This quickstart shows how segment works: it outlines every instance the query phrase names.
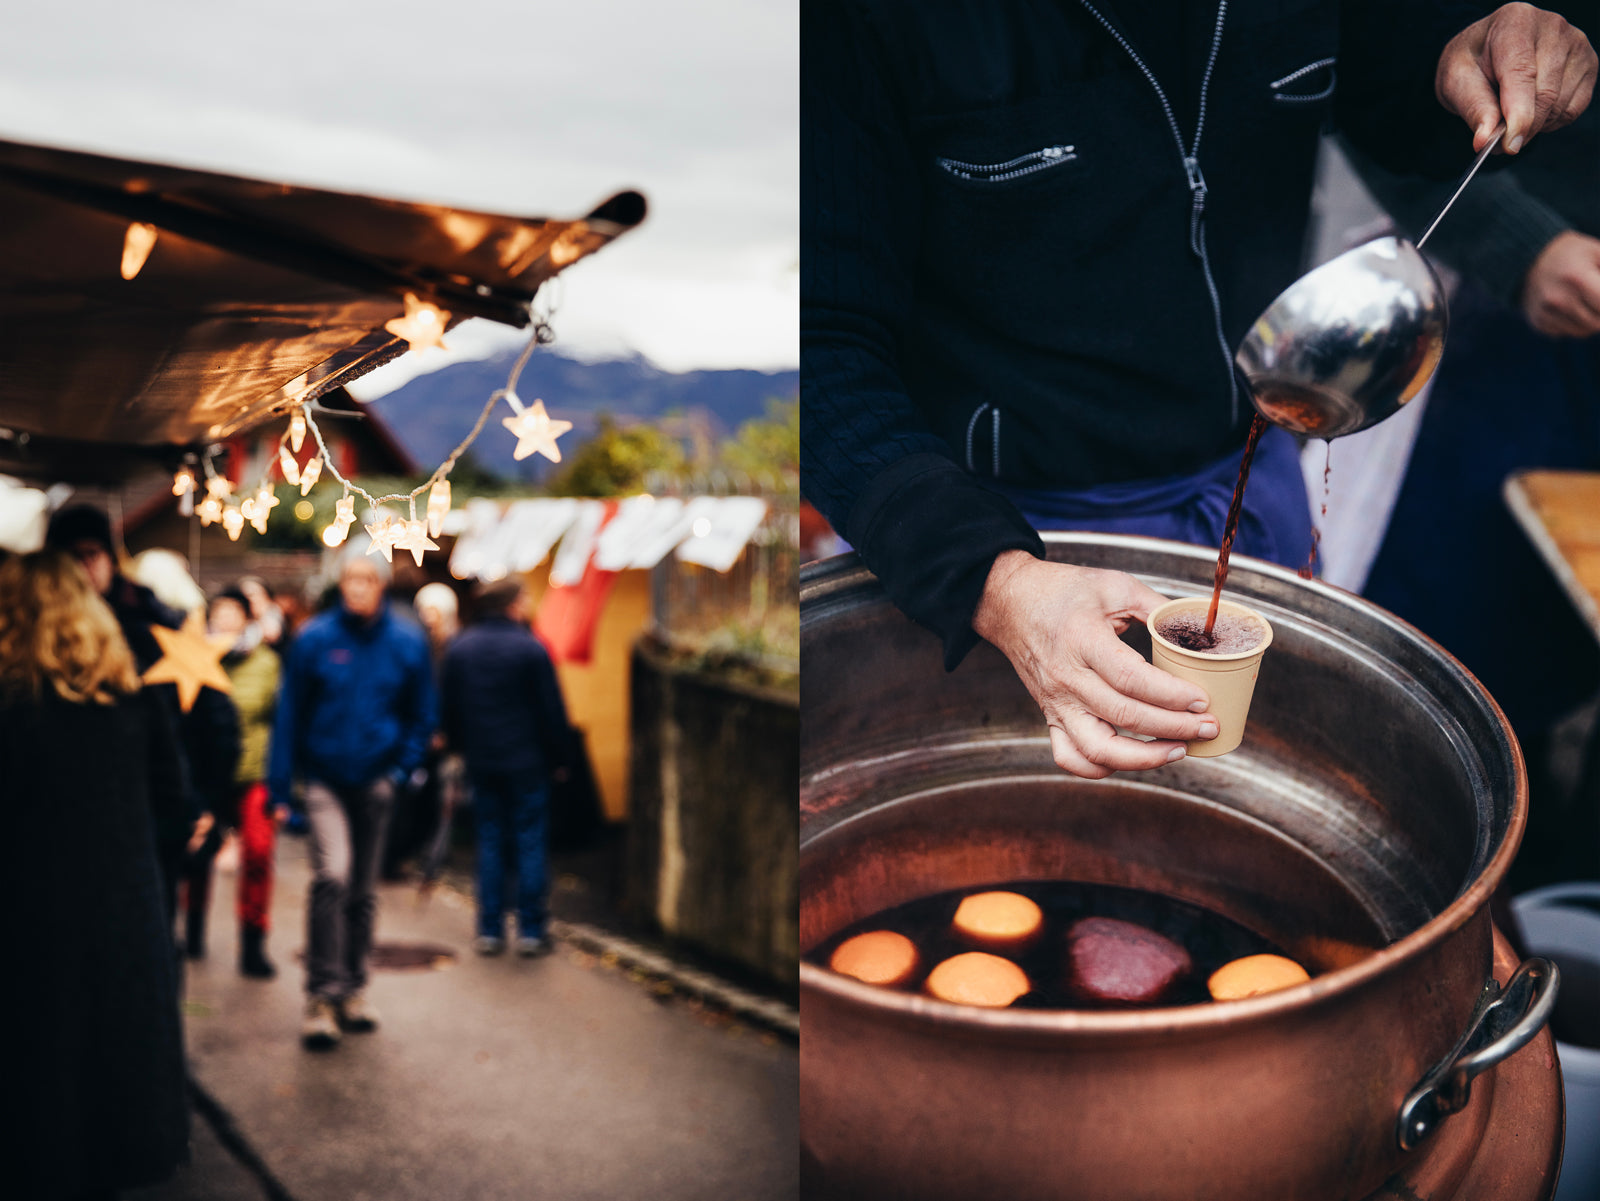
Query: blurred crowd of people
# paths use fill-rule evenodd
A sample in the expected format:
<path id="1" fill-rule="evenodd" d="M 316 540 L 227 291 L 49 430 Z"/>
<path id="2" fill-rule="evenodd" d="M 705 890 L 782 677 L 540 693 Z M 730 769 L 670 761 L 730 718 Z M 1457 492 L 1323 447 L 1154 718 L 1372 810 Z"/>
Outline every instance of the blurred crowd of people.
<path id="1" fill-rule="evenodd" d="M 452 818 L 471 798 L 478 838 L 478 952 L 504 952 L 509 889 L 519 954 L 546 952 L 546 822 L 552 781 L 566 778 L 580 753 L 550 657 L 529 628 L 529 600 L 515 579 L 476 589 L 472 625 L 463 631 L 456 591 L 440 583 L 417 592 L 414 617 L 390 596 L 389 563 L 354 546 L 340 558 L 337 590 L 315 615 L 251 577 L 206 596 L 176 553 L 152 550 L 125 561 L 104 512 L 78 504 L 55 513 L 43 549 L 0 560 L 0 783 L 24 852 L 9 880 L 11 912 L 32 915 L 21 927 L 21 960 L 43 976 L 38 991 L 7 990 L 23 1040 L 12 1085 L 35 1102 L 6 1128 L 6 1156 L 24 1196 L 90 1198 L 164 1179 L 186 1155 L 188 1115 L 179 1004 L 183 958 L 204 958 L 214 875 L 220 862 L 237 874 L 238 971 L 263 980 L 277 975 L 267 947 L 279 829 L 305 832 L 312 872 L 307 908 L 304 1046 L 330 1049 L 347 1033 L 374 1031 L 379 1020 L 366 992 L 380 873 L 394 876 L 409 853 L 432 881 L 449 849 Z M 185 671 L 150 671 L 189 655 Z"/>

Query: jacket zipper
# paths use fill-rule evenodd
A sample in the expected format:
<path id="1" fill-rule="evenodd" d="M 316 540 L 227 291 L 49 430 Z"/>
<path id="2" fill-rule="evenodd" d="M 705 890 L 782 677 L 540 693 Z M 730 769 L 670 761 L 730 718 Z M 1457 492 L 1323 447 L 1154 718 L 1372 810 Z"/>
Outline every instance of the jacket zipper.
<path id="1" fill-rule="evenodd" d="M 1076 159 L 1075 147 L 1071 145 L 1056 145 L 1026 154 L 998 164 L 975 164 L 944 157 L 937 158 L 937 164 L 951 174 L 964 179 L 993 183 L 998 183 L 1032 174 Z"/>
<path id="2" fill-rule="evenodd" d="M 1207 64 L 1200 93 L 1195 134 L 1191 145 L 1187 147 L 1166 93 L 1148 66 L 1116 27 L 1088 0 L 1079 0 L 1085 9 L 1125 51 L 1156 93 L 1179 151 L 1192 197 L 1190 220 L 1190 249 L 1199 259 L 1213 310 L 1216 335 L 1230 387 L 1230 419 L 1238 423 L 1238 390 L 1233 357 L 1224 332 L 1219 296 L 1208 257 L 1204 219 L 1207 188 L 1198 157 L 1205 121 L 1209 87 L 1220 46 L 1228 0 L 1220 0 Z"/>

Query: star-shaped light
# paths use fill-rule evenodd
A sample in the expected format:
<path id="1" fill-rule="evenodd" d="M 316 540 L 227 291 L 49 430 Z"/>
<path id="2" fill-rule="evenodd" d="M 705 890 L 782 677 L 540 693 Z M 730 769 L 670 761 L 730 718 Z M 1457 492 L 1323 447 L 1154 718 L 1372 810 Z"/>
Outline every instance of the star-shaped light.
<path id="1" fill-rule="evenodd" d="M 355 499 L 353 495 L 346 494 L 337 502 L 335 521 L 344 527 L 346 534 L 351 525 L 355 523 L 356 517 L 354 510 Z"/>
<path id="2" fill-rule="evenodd" d="M 518 411 L 511 417 L 503 419 L 502 424 L 517 437 L 518 443 L 513 453 L 514 459 L 520 461 L 537 452 L 543 454 L 553 462 L 562 461 L 556 438 L 572 429 L 572 422 L 549 418 L 541 399 L 526 408 L 520 408 L 513 396 L 507 396 Z"/>
<path id="3" fill-rule="evenodd" d="M 381 553 L 387 561 L 392 563 L 395 540 L 400 533 L 396 528 L 396 521 L 386 514 L 373 523 L 364 526 L 371 541 L 367 554 Z"/>
<path id="4" fill-rule="evenodd" d="M 444 521 L 451 508 L 451 485 L 447 479 L 440 479 L 431 487 L 426 514 L 428 536 L 436 538 L 441 534 Z"/>
<path id="5" fill-rule="evenodd" d="M 246 520 L 245 516 L 239 508 L 229 506 L 222 512 L 222 521 L 230 540 L 237 541 Z"/>
<path id="6" fill-rule="evenodd" d="M 308 495 L 314 485 L 320 477 L 322 466 L 322 459 L 320 455 L 314 455 L 301 471 L 299 482 L 302 496 Z"/>
<path id="7" fill-rule="evenodd" d="M 196 511 L 203 526 L 208 526 L 224 519 L 224 508 L 222 502 L 214 496 L 209 496 L 197 506 Z"/>
<path id="8" fill-rule="evenodd" d="M 233 484 L 225 476 L 211 475 L 206 480 L 207 495 L 224 502 L 233 492 Z"/>
<path id="9" fill-rule="evenodd" d="M 442 339 L 450 314 L 408 292 L 404 298 L 406 309 L 404 316 L 392 319 L 384 324 L 385 330 L 408 341 L 410 351 L 419 351 L 432 347 L 448 350 Z"/>
<path id="10" fill-rule="evenodd" d="M 272 488 L 263 483 L 255 498 L 254 512 L 250 519 L 259 534 L 266 534 L 270 510 L 281 503 Z"/>
<path id="11" fill-rule="evenodd" d="M 285 480 L 290 486 L 297 486 L 300 482 L 301 472 L 293 451 L 286 445 L 280 445 L 279 457 L 279 466 Z"/>
<path id="12" fill-rule="evenodd" d="M 202 617 L 196 612 L 189 617 L 181 629 L 176 631 L 157 625 L 149 627 L 162 649 L 162 657 L 143 674 L 143 681 L 148 684 L 170 682 L 176 684 L 182 712 L 190 711 L 202 686 L 210 686 L 223 693 L 231 693 L 231 684 L 219 661 L 233 641 L 230 637 L 209 637 Z"/>
<path id="13" fill-rule="evenodd" d="M 291 414 L 288 427 L 288 436 L 290 447 L 295 454 L 300 453 L 307 430 L 306 418 L 303 409 L 297 406 Z"/>
<path id="14" fill-rule="evenodd" d="M 420 519 L 412 519 L 408 521 L 396 523 L 397 534 L 392 541 L 393 549 L 406 550 L 412 553 L 416 565 L 421 566 L 425 551 L 439 549 L 438 544 L 429 539 L 426 523 Z"/>

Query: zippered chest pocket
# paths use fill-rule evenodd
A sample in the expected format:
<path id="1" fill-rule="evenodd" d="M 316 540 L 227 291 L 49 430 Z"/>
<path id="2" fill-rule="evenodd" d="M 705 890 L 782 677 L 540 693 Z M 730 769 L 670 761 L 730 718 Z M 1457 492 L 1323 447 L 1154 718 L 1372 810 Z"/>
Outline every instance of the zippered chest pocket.
<path id="1" fill-rule="evenodd" d="M 978 163 L 938 155 L 935 161 L 942 170 L 957 178 L 991 184 L 1003 183 L 1076 162 L 1078 155 L 1074 145 L 1057 144 L 1048 146 L 998 162 Z"/>

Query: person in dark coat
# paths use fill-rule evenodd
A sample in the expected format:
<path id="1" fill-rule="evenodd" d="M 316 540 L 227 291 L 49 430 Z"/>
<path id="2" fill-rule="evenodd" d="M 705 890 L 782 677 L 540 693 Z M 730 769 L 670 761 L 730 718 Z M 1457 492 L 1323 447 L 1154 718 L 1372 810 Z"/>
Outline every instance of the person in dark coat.
<path id="1" fill-rule="evenodd" d="M 1058 766 L 1088 779 L 1175 762 L 1220 731 L 1204 692 L 1148 665 L 1116 636 L 1165 598 L 1127 573 L 1047 560 L 1038 529 L 1096 530 L 1219 545 L 1252 412 L 1233 353 L 1262 310 L 1299 275 L 1321 129 L 1330 121 L 1384 162 L 1452 179 L 1503 120 L 1507 154 L 1576 117 L 1589 102 L 1597 59 L 1585 36 L 1558 16 L 1527 5 L 1396 4 L 1378 0 L 1225 0 L 1203 5 L 1166 0 L 934 0 L 806 0 L 801 25 L 801 470 L 804 493 L 855 548 L 899 609 L 940 636 L 951 669 L 982 639 L 1006 655 L 1043 712 Z M 1298 567 L 1310 546 L 1310 515 L 1293 438 L 1275 427 L 1261 440 L 1234 550 Z"/>
<path id="2" fill-rule="evenodd" d="M 0 1193 L 42 1201 L 104 1197 L 166 1179 L 186 1156 L 188 1122 L 175 958 L 164 908 L 152 819 L 173 821 L 186 805 L 182 763 L 166 705 L 140 682 L 132 656 L 111 613 L 69 555 L 44 550 L 0 563 L 0 796 L 5 797 L 8 845 L 14 850 L 0 890 L 0 910 L 11 918 L 6 951 L 41 986 L 4 989 L 6 1028 L 17 1033 L 5 1055 L 5 1086 L 15 1103 L 0 1131 Z"/>
<path id="3" fill-rule="evenodd" d="M 177 732 L 189 790 L 183 807 L 159 818 L 156 839 L 168 914 L 175 916 L 178 881 L 185 875 L 189 857 L 202 850 L 217 825 L 217 815 L 230 811 L 233 775 L 241 751 L 237 712 L 227 696 L 206 686 L 186 713 L 181 707 L 175 684 L 155 684 L 150 690 L 166 705 L 172 726 Z M 47 545 L 70 553 L 83 568 L 94 588 L 107 602 L 134 657 L 135 668 L 141 676 L 163 656 L 151 627 L 181 628 L 186 614 L 160 601 L 151 589 L 128 578 L 119 568 L 109 518 L 90 504 L 65 507 L 53 516 L 47 531 Z M 190 922 L 189 952 L 193 958 L 203 956 L 203 925 L 198 928 L 201 941 L 195 941 L 196 926 Z"/>
<path id="4" fill-rule="evenodd" d="M 442 688 L 443 728 L 450 746 L 464 756 L 474 796 L 477 831 L 478 936 L 474 947 L 484 955 L 503 951 L 507 860 L 513 863 L 517 883 L 518 953 L 533 956 L 546 952 L 547 887 L 546 844 L 551 778 L 570 769 L 572 738 L 562 694 L 549 654 L 527 626 L 527 597 L 518 581 L 498 582 L 479 592 L 479 620 L 452 643 L 444 660 Z"/>

